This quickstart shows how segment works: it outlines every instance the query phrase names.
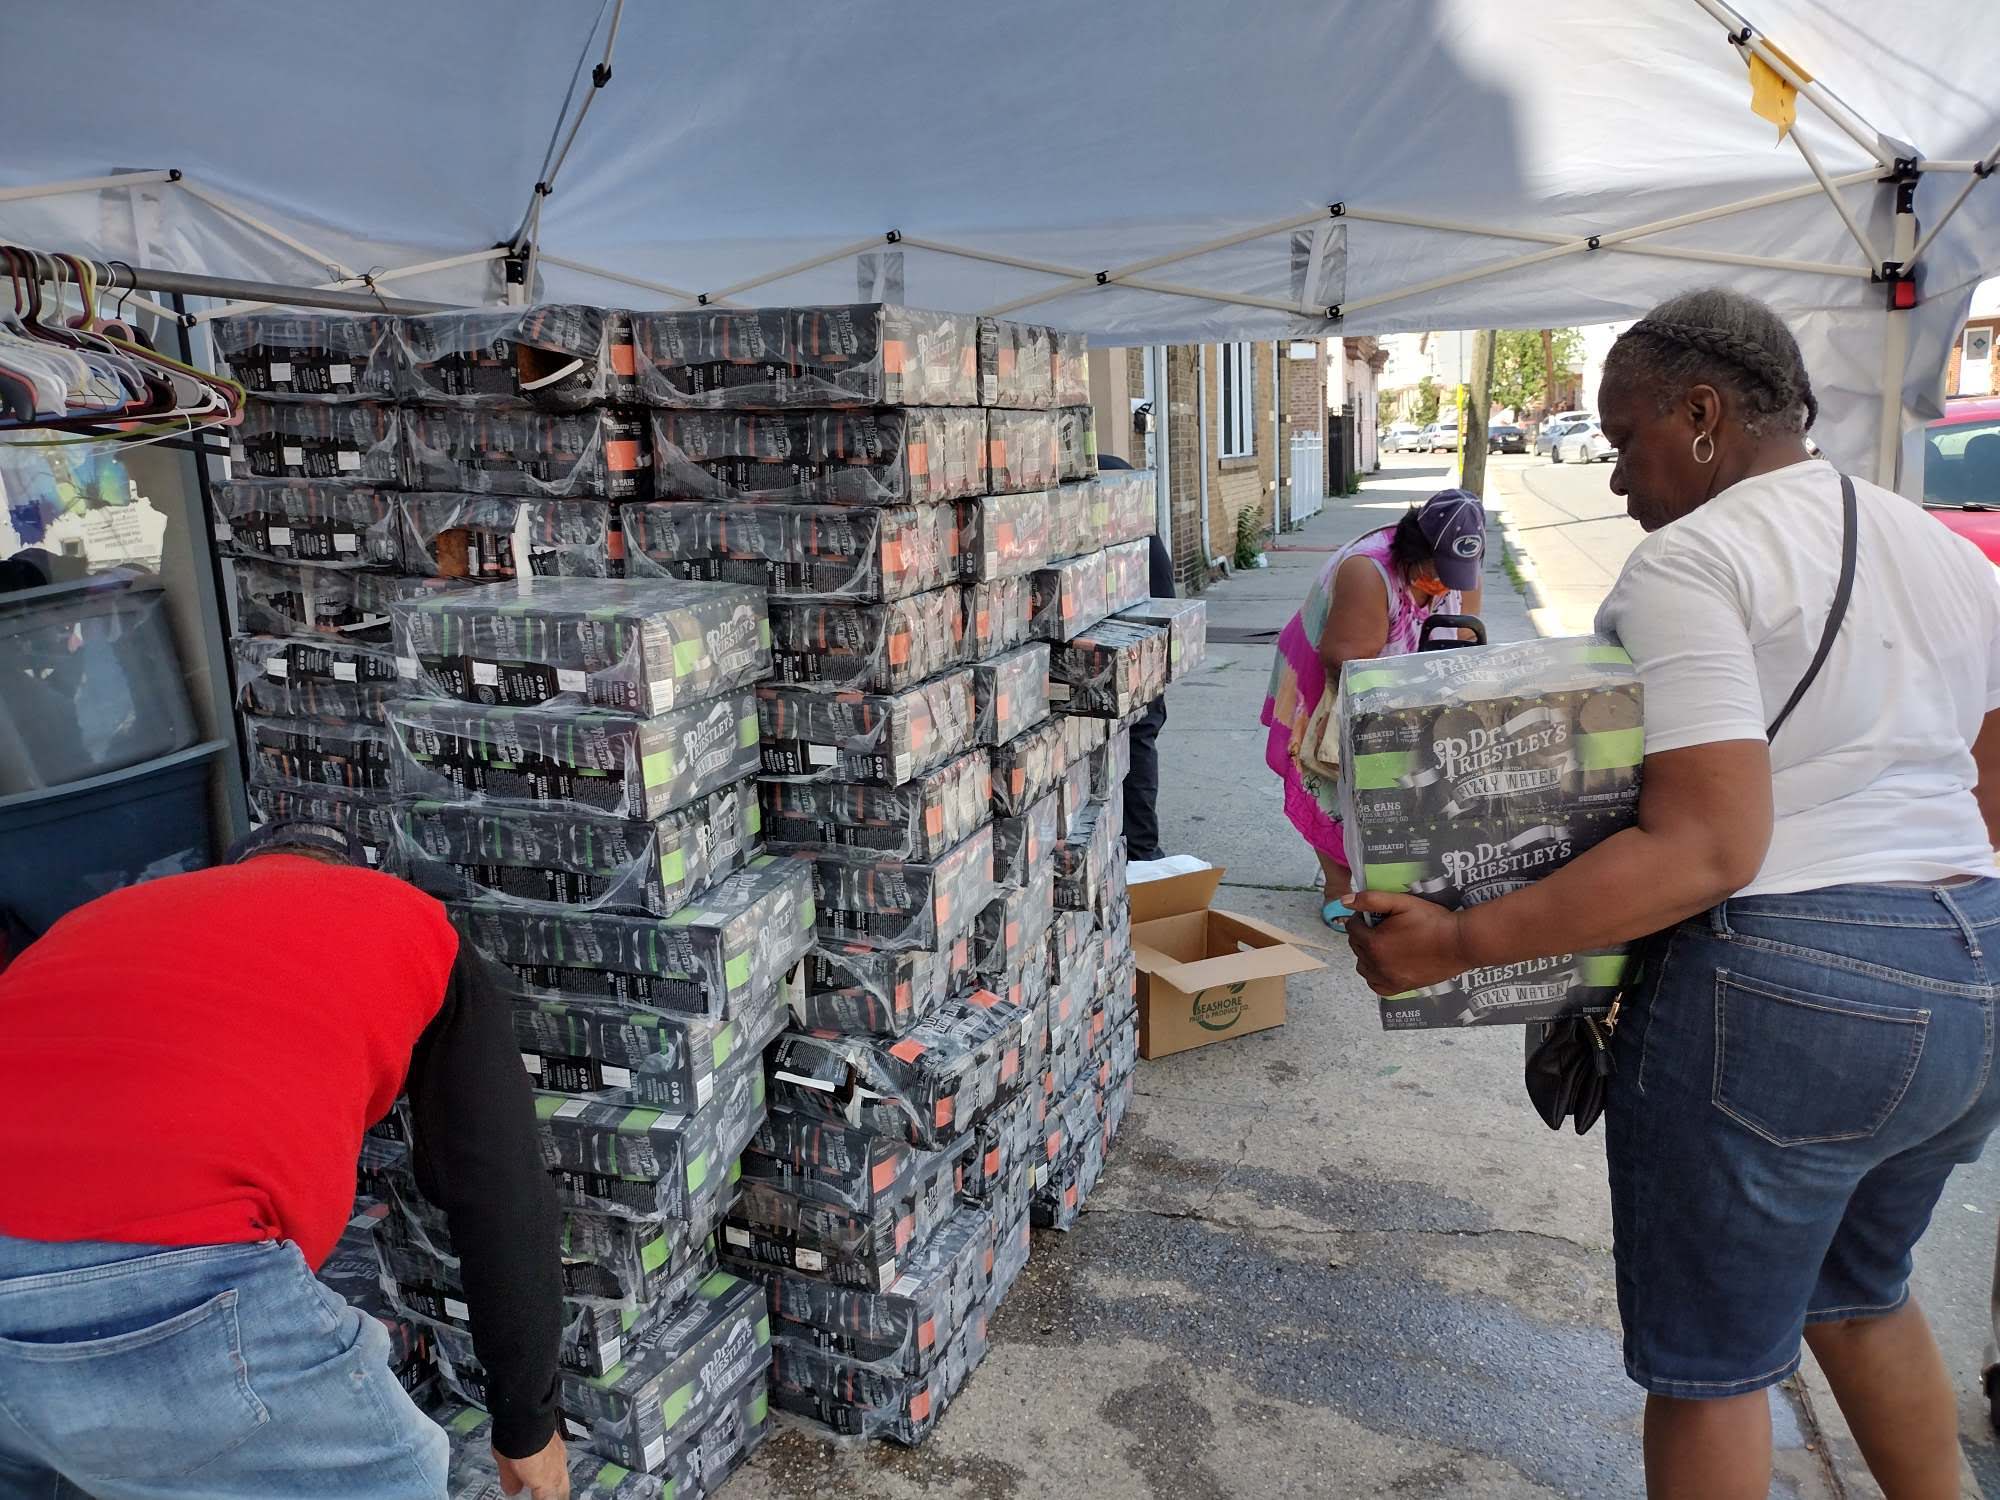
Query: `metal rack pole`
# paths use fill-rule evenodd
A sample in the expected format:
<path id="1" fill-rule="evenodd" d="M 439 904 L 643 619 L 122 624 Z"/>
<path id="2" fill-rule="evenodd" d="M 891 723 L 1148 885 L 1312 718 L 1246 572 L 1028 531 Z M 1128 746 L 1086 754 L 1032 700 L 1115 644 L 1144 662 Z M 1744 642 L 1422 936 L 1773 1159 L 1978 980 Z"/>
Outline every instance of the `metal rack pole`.
<path id="1" fill-rule="evenodd" d="M 396 313 L 413 314 L 455 310 L 453 304 L 384 297 L 370 290 L 351 291 L 258 282 L 128 264 L 121 261 L 114 264 L 94 260 L 89 263 L 101 287 L 129 287 L 135 290 L 234 300 L 252 300 L 268 304 L 367 313 Z M 16 247 L 35 255 L 31 247 Z"/>

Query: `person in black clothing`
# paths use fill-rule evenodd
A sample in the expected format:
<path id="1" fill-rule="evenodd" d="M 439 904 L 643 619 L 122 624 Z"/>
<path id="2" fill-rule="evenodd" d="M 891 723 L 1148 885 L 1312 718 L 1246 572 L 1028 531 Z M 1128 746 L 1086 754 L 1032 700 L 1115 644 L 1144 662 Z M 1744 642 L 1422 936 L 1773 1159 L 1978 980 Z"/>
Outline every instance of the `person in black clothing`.
<path id="1" fill-rule="evenodd" d="M 1130 766 L 1124 787 L 1124 813 L 1128 858 L 1134 861 L 1151 861 L 1165 856 L 1160 844 L 1156 803 L 1158 788 L 1157 738 L 1168 717 L 1165 696 L 1160 697 L 1133 724 L 1130 737 Z M 1159 536 L 1149 536 L 1149 591 L 1152 598 L 1177 598 L 1170 553 Z M 1107 454 L 1099 456 L 1099 469 L 1129 469 L 1133 466 L 1119 457 Z"/>

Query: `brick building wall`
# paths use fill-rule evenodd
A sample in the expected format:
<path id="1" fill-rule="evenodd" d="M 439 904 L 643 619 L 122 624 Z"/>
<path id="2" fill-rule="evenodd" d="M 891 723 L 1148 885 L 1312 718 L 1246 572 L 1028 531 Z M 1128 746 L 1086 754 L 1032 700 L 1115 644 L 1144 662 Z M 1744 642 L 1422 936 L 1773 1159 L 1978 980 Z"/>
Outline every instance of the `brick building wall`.
<path id="1" fill-rule="evenodd" d="M 1199 591 L 1207 582 L 1210 558 L 1233 554 L 1238 514 L 1252 509 L 1260 534 L 1276 528 L 1279 485 L 1289 473 L 1289 441 L 1294 432 L 1322 432 L 1325 416 L 1326 358 L 1323 344 L 1317 343 L 1313 359 L 1290 360 L 1288 342 L 1251 344 L 1249 349 L 1251 453 L 1225 459 L 1221 454 L 1221 346 L 1203 346 L 1177 345 L 1166 349 L 1166 392 L 1155 394 L 1155 443 L 1161 416 L 1165 419 L 1168 467 L 1170 535 L 1165 538 L 1173 556 L 1177 581 L 1185 591 Z M 1145 390 L 1147 350 L 1124 350 L 1126 389 L 1135 397 Z M 1203 548 L 1203 447 L 1206 451 L 1208 542 Z M 1134 463 L 1141 461 L 1143 446 L 1135 439 L 1131 448 Z M 1277 381 L 1273 383 L 1273 353 L 1277 354 Z"/>

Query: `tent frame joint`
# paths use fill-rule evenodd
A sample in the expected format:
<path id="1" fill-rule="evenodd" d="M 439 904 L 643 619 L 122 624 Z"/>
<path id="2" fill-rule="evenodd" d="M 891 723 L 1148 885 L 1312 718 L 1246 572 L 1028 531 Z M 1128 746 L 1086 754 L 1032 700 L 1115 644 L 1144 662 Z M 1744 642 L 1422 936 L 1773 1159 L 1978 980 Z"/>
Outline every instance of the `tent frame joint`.
<path id="1" fill-rule="evenodd" d="M 176 183 L 182 181 L 184 174 L 182 170 L 177 168 L 167 169 L 167 181 Z"/>
<path id="2" fill-rule="evenodd" d="M 612 69 L 608 63 L 599 63 L 593 67 L 591 78 L 593 89 L 602 89 L 608 84 L 612 76 Z"/>
<path id="3" fill-rule="evenodd" d="M 1346 213 L 1346 206 L 1344 201 L 1338 201 L 1329 205 L 1329 217 L 1336 219 L 1344 217 Z"/>
<path id="4" fill-rule="evenodd" d="M 884 239 L 886 244 L 893 245 L 901 243 L 903 236 L 900 230 L 892 228 L 885 233 Z"/>

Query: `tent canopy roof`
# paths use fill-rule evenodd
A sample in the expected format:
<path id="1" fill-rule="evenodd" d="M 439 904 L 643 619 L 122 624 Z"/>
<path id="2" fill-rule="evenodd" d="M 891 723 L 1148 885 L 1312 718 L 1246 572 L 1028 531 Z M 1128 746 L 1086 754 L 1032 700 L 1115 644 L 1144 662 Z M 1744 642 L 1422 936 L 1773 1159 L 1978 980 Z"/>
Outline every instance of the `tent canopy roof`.
<path id="1" fill-rule="evenodd" d="M 1398 0 L 1275 0 L 1259 5 L 1018 0 L 1000 7 L 906 0 L 671 6 L 610 0 L 369 0 L 318 8 L 213 0 L 198 15 L 141 0 L 88 0 L 90 52 L 79 54 L 78 7 L 25 7 L 6 24 L 11 55 L 40 62 L 11 77 L 9 149 L 0 163 L 0 236 L 22 243 L 251 279 L 318 284 L 372 269 L 395 295 L 474 303 L 503 296 L 493 247 L 516 239 L 565 119 L 593 95 L 534 231 L 539 296 L 641 306 L 876 299 L 1029 316 L 1120 344 L 1460 326 L 1546 326 L 1629 317 L 1683 286 L 1724 279 L 1802 319 L 1880 309 L 1868 272 L 1895 254 L 1894 191 L 1877 180 L 1894 155 L 1965 164 L 2000 147 L 1986 64 L 2000 53 L 2000 8 L 1945 0 L 1742 0 L 1742 17 L 1718 0 Z M 1850 208 L 1851 232 L 1794 145 L 1751 111 L 1748 71 L 1728 33 L 1740 19 L 1832 93 L 1836 118 L 1801 96 L 1796 131 Z M 1926 292 L 1961 309 L 1973 283 L 2000 268 L 2000 186 L 1977 189 L 1925 255 Z M 1914 209 L 1932 223 L 1972 178 L 1962 167 L 1923 173 Z M 169 168 L 182 180 L 46 195 L 36 185 Z M 1791 191 L 1798 196 L 1619 243 L 1616 232 Z M 607 84 L 590 86 L 615 29 Z"/>

